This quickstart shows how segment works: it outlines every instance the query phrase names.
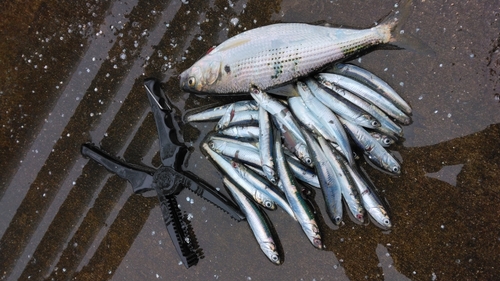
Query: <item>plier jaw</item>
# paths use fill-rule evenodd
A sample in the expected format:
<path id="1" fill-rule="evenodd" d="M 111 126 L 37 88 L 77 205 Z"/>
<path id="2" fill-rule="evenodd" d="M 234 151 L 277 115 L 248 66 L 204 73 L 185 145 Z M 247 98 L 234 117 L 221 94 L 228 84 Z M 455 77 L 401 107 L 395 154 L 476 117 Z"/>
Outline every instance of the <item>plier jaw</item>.
<path id="1" fill-rule="evenodd" d="M 109 171 L 129 181 L 132 186 L 134 193 L 138 194 L 155 189 L 157 194 L 165 224 L 174 245 L 182 262 L 187 268 L 197 264 L 202 255 L 194 233 L 189 222 L 182 214 L 178 206 L 176 197 L 184 188 L 188 189 L 226 212 L 238 221 L 245 219 L 245 217 L 236 205 L 213 187 L 192 173 L 182 169 L 182 165 L 188 152 L 188 148 L 183 143 L 179 134 L 180 128 L 173 115 L 173 109 L 163 91 L 158 80 L 154 79 L 146 79 L 144 83 L 158 132 L 160 147 L 160 156 L 162 165 L 156 169 L 149 167 L 127 163 L 108 154 L 93 144 L 83 144 L 81 148 L 82 155 L 90 158 L 102 165 Z"/>

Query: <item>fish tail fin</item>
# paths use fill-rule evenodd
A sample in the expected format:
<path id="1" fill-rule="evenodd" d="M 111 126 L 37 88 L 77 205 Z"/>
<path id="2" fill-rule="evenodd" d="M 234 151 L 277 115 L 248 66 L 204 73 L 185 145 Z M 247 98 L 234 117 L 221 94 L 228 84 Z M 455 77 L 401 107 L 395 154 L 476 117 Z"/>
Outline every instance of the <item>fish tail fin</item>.
<path id="1" fill-rule="evenodd" d="M 434 51 L 426 44 L 418 38 L 406 32 L 403 28 L 404 25 L 408 19 L 412 11 L 412 0 L 401 0 L 396 7 L 377 27 L 385 30 L 390 32 L 390 37 L 386 43 L 393 45 L 400 48 L 428 55 L 435 55 Z"/>

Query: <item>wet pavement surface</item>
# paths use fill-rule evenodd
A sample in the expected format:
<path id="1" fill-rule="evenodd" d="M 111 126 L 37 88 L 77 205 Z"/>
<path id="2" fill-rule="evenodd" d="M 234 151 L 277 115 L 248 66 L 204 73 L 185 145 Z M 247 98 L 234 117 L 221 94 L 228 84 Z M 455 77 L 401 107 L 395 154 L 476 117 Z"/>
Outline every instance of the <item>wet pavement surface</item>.
<path id="1" fill-rule="evenodd" d="M 386 1 L 239 1 L 80 1 L 73 4 L 37 0 L 0 3 L 0 148 L 0 280 L 107 280 L 409 280 L 494 280 L 499 274 L 500 230 L 500 143 L 500 6 L 494 1 L 414 1 L 414 10 L 404 29 L 427 43 L 435 52 L 434 56 L 403 50 L 376 50 L 352 61 L 379 76 L 393 86 L 413 107 L 413 123 L 404 128 L 405 141 L 393 147 L 404 161 L 401 177 L 393 177 L 367 167 L 372 179 L 390 205 L 394 228 L 384 232 L 372 224 L 359 226 L 348 220 L 335 231 L 324 221 L 320 224 L 327 249 L 323 251 L 313 249 L 298 225 L 281 210 L 268 213 L 279 235 L 285 254 L 284 265 L 274 266 L 261 252 L 246 223 L 238 223 L 213 206 L 185 190 L 178 196 L 182 211 L 192 215 L 192 225 L 204 254 L 198 265 L 188 269 L 181 265 L 164 226 L 157 198 L 133 195 L 130 185 L 80 154 L 80 145 L 87 142 L 99 144 L 104 150 L 129 162 L 159 166 L 157 132 L 143 86 L 146 77 L 157 77 L 174 104 L 179 122 L 187 112 L 201 107 L 231 102 L 237 98 L 197 96 L 180 91 L 177 76 L 213 46 L 242 31 L 276 22 L 323 22 L 358 28 L 369 27 L 388 13 L 394 4 Z M 221 175 L 200 152 L 200 143 L 215 123 L 194 123 L 181 126 L 184 140 L 192 149 L 187 168 L 213 185 L 222 187 Z"/>

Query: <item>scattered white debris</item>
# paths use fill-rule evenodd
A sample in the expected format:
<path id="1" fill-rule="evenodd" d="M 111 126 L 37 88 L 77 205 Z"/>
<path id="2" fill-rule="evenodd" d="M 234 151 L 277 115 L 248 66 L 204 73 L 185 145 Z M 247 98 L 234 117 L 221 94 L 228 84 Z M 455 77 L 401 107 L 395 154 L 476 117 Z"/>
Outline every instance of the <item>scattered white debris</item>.
<path id="1" fill-rule="evenodd" d="M 233 26 L 237 26 L 237 25 L 239 21 L 239 19 L 237 18 L 232 18 L 230 21 Z"/>

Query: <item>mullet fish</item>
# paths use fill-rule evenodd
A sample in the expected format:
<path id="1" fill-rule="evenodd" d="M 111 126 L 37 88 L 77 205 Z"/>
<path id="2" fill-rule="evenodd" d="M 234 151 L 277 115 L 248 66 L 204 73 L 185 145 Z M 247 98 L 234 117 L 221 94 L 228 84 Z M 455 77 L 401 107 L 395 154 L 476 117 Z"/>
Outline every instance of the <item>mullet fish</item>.
<path id="1" fill-rule="evenodd" d="M 368 29 L 357 29 L 337 28 L 299 23 L 279 23 L 253 29 L 239 34 L 227 40 L 211 50 L 203 57 L 180 75 L 180 85 L 185 91 L 210 94 L 221 94 L 248 93 L 251 86 L 266 90 L 288 83 L 298 78 L 306 76 L 313 72 L 318 71 L 331 64 L 373 46 L 381 44 L 390 44 L 401 47 L 415 46 L 417 48 L 426 48 L 418 40 L 401 31 L 401 26 L 410 14 L 412 0 L 405 0 L 399 5 L 400 11 L 394 11 L 384 20 L 380 24 Z"/>

